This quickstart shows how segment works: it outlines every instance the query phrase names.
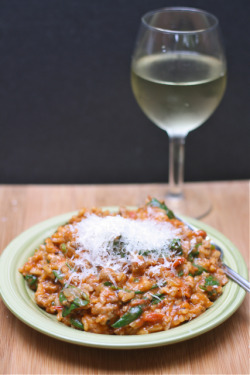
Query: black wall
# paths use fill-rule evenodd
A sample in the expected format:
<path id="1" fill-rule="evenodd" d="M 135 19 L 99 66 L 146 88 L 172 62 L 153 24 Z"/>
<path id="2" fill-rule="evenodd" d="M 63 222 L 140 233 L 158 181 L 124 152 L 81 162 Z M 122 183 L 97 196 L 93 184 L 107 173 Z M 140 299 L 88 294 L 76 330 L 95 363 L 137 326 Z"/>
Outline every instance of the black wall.
<path id="1" fill-rule="evenodd" d="M 105 183 L 128 182 L 166 182 L 168 173 L 168 139 L 166 134 L 147 119 L 136 104 L 130 86 L 130 59 L 141 16 L 149 10 L 167 6 L 187 6 L 198 7 L 212 12 L 219 18 L 224 39 L 228 62 L 228 84 L 226 94 L 218 109 L 204 125 L 189 134 L 186 149 L 186 180 L 211 180 L 244 179 L 250 177 L 250 129 L 249 74 L 250 62 L 249 39 L 250 29 L 249 24 L 250 0 L 178 0 L 88 0 L 0 0 L 0 183 Z"/>

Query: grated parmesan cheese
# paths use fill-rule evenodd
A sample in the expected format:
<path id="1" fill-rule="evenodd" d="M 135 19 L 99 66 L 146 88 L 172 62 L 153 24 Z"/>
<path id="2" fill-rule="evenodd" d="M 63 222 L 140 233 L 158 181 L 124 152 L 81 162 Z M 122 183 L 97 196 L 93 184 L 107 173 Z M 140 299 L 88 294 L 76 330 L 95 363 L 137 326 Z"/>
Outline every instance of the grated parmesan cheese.
<path id="1" fill-rule="evenodd" d="M 75 240 L 77 244 L 76 255 L 74 259 L 75 267 L 75 272 L 72 273 L 71 278 L 76 277 L 81 280 L 85 279 L 88 275 L 97 275 L 101 268 L 109 268 L 116 272 L 127 272 L 130 265 L 134 262 L 143 263 L 141 255 L 150 253 L 151 258 L 156 260 L 160 257 L 163 257 L 165 263 L 161 266 L 170 266 L 165 256 L 170 254 L 171 250 L 169 249 L 170 243 L 173 239 L 180 236 L 181 230 L 176 228 L 170 222 L 160 222 L 152 219 L 140 220 L 134 220 L 118 216 L 111 216 L 101 217 L 94 214 L 90 214 L 85 218 L 75 224 L 71 225 L 71 230 L 75 235 Z M 160 266 L 152 266 L 150 271 L 157 271 Z"/>

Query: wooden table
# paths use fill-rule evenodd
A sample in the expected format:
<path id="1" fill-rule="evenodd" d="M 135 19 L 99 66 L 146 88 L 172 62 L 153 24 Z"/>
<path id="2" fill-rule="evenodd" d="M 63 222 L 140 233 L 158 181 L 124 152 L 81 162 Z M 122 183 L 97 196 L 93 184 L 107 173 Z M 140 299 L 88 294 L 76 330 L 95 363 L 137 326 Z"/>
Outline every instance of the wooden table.
<path id="1" fill-rule="evenodd" d="M 247 296 L 237 312 L 220 326 L 209 332 L 191 340 L 177 344 L 152 349 L 119 351 L 87 348 L 70 344 L 53 339 L 37 332 L 20 321 L 0 302 L 1 319 L 0 324 L 0 374 L 151 374 L 249 374 L 248 352 L 249 296 Z M 123 205 L 135 205 L 142 202 L 147 195 L 162 197 L 166 189 L 166 184 L 148 184 L 134 185 L 66 185 L 54 186 L 45 185 L 9 186 L 5 185 L 0 187 L 0 217 L 1 227 L 0 252 L 16 236 L 29 227 L 41 221 L 59 214 L 78 209 L 84 206 Z M 194 189 L 205 190 L 213 203 L 213 211 L 202 220 L 220 231 L 232 241 L 241 251 L 246 261 L 248 261 L 249 245 L 249 181 L 225 182 L 190 184 Z"/>

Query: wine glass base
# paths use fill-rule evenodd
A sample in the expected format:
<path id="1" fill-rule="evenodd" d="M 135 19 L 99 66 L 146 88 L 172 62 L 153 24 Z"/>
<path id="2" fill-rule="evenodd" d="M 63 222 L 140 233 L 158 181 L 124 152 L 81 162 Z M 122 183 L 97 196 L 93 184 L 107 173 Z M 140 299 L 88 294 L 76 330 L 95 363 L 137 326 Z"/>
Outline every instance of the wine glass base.
<path id="1" fill-rule="evenodd" d="M 200 219 L 205 216 L 208 215 L 212 208 L 211 200 L 209 202 L 206 192 L 198 191 L 190 187 L 185 186 L 184 191 L 182 195 L 175 195 L 167 194 L 165 197 L 165 202 L 169 209 L 171 209 L 177 216 L 182 215 L 198 219 Z"/>

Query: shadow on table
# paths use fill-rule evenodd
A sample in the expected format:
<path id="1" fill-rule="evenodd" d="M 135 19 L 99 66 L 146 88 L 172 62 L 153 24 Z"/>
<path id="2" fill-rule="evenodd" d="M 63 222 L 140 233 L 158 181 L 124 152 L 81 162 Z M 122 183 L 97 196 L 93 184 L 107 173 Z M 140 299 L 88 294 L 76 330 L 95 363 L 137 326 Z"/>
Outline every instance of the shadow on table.
<path id="1" fill-rule="evenodd" d="M 113 350 L 89 348 L 59 341 L 41 334 L 28 327 L 21 323 L 16 326 L 16 334 L 29 338 L 30 346 L 43 356 L 46 360 L 47 365 L 43 368 L 41 368 L 40 373 L 49 373 L 53 369 L 57 373 L 91 373 L 133 373 L 137 374 L 142 373 L 162 373 L 162 369 L 173 369 L 178 367 L 180 370 L 184 365 L 188 373 L 195 362 L 195 360 L 204 357 L 212 359 L 216 357 L 218 363 L 223 354 L 222 350 L 226 347 L 227 341 L 234 342 L 233 336 L 240 338 L 237 330 L 237 321 L 249 319 L 243 309 L 239 309 L 237 313 L 217 328 L 200 336 L 187 341 L 167 346 L 137 350 Z M 38 370 L 34 368 L 34 374 Z M 198 370 L 192 373 L 200 373 Z"/>

